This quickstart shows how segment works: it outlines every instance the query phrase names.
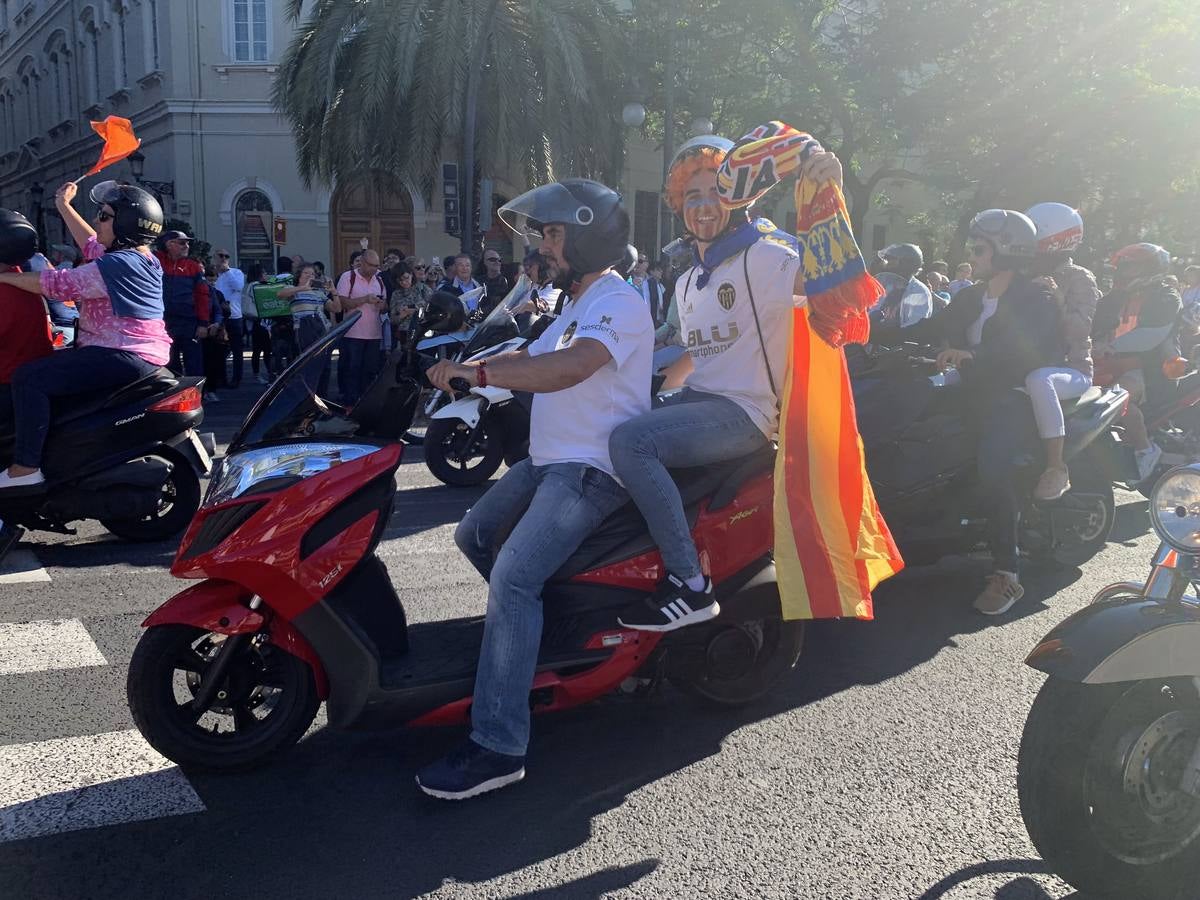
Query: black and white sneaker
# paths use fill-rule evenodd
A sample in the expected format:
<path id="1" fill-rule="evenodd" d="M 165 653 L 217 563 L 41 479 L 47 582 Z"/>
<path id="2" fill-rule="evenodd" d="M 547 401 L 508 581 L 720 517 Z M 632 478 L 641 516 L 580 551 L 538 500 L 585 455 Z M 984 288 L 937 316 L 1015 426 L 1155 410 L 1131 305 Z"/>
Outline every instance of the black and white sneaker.
<path id="1" fill-rule="evenodd" d="M 17 543 L 25 531 L 15 524 L 7 523 L 0 519 L 0 562 L 1 564 L 8 553 Z"/>
<path id="2" fill-rule="evenodd" d="M 704 590 L 694 591 L 674 575 L 668 574 L 667 578 L 655 593 L 630 606 L 618 616 L 618 623 L 623 627 L 638 630 L 666 632 L 715 618 L 720 612 L 720 607 L 716 600 L 711 580 L 706 576 Z"/>

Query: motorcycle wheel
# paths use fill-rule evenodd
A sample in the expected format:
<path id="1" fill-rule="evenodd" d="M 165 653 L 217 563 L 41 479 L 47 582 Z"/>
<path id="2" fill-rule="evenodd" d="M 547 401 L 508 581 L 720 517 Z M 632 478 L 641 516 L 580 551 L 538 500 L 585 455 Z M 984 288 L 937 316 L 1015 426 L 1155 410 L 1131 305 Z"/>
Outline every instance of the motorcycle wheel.
<path id="1" fill-rule="evenodd" d="M 795 667 L 803 648 L 805 625 L 804 621 L 786 621 L 774 617 L 712 627 L 696 633 L 699 642 L 691 644 L 682 665 L 673 665 L 671 658 L 680 654 L 674 646 L 668 653 L 669 681 L 682 691 L 720 706 L 737 707 L 757 701 L 770 692 L 786 674 Z"/>
<path id="2" fill-rule="evenodd" d="M 119 537 L 132 542 L 149 542 L 165 540 L 175 536 L 184 530 L 193 518 L 200 504 L 201 496 L 201 487 L 199 479 L 192 467 L 174 460 L 163 460 L 171 466 L 170 475 L 162 487 L 156 511 L 150 516 L 128 519 L 101 519 L 100 523 L 109 531 Z"/>
<path id="3" fill-rule="evenodd" d="M 156 750 L 181 766 L 196 771 L 228 772 L 253 768 L 298 742 L 315 717 L 320 703 L 311 669 L 306 663 L 268 642 L 256 647 L 249 642 L 227 668 L 224 683 L 210 707 L 197 714 L 191 704 L 225 636 L 183 624 L 155 626 L 144 632 L 132 656 L 127 679 L 127 700 L 137 729 Z"/>
<path id="4" fill-rule="evenodd" d="M 1069 492 L 1058 502 L 1078 504 L 1086 503 L 1087 520 L 1085 524 L 1073 528 L 1068 535 L 1055 549 L 1053 556 L 1056 563 L 1071 566 L 1078 566 L 1090 560 L 1105 547 L 1115 523 L 1115 499 L 1112 485 L 1096 472 L 1087 467 L 1079 472 L 1077 481 Z"/>
<path id="5" fill-rule="evenodd" d="M 433 475 L 447 485 L 460 486 L 472 486 L 484 483 L 496 472 L 503 460 L 503 446 L 498 437 L 488 433 L 485 421 L 482 425 L 482 434 L 477 436 L 474 449 L 468 457 L 463 454 L 462 449 L 472 429 L 460 419 L 436 419 L 431 421 L 425 433 L 424 452 L 426 464 Z"/>
<path id="6" fill-rule="evenodd" d="M 1200 869 L 1200 800 L 1179 788 L 1184 769 L 1200 737 L 1200 698 L 1189 680 L 1151 680 L 1101 685 L 1084 685 L 1052 678 L 1042 687 L 1026 723 L 1018 762 L 1018 789 L 1022 815 L 1031 839 L 1052 870 L 1088 896 L 1112 898 L 1150 897 L 1168 900 L 1194 896 L 1195 873 Z"/>

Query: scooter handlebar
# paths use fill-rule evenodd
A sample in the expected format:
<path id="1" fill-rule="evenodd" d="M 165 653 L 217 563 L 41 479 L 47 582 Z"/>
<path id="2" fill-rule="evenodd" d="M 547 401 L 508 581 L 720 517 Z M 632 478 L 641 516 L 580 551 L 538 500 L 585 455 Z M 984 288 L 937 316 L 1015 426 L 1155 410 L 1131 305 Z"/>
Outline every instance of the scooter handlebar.
<path id="1" fill-rule="evenodd" d="M 470 392 L 471 386 L 467 380 L 461 377 L 454 377 L 449 382 L 451 389 L 458 393 L 466 394 Z"/>

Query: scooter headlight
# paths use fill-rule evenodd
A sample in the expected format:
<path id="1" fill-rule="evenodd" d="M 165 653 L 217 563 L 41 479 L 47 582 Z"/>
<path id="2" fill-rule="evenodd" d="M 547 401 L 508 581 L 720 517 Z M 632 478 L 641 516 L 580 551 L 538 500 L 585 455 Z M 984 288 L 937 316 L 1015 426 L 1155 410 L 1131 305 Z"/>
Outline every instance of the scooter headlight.
<path id="1" fill-rule="evenodd" d="M 1174 469 L 1162 477 L 1153 490 L 1150 503 L 1151 520 L 1154 528 L 1161 539 L 1176 550 L 1187 553 L 1200 553 L 1200 467 L 1188 466 Z"/>
<path id="2" fill-rule="evenodd" d="M 240 452 L 221 460 L 213 475 L 205 500 L 205 506 L 212 506 L 244 495 L 268 481 L 298 481 L 378 451 L 379 446 L 369 445 L 312 442 L 274 446 Z"/>

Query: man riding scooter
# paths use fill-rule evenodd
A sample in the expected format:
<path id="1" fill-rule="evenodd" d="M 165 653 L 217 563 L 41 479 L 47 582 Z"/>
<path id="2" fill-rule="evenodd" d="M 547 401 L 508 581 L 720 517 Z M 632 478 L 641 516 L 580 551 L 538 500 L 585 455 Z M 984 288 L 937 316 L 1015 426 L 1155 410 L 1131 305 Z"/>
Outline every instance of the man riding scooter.
<path id="1" fill-rule="evenodd" d="M 1163 398 L 1167 390 L 1167 379 L 1162 367 L 1163 362 L 1179 355 L 1175 337 L 1182 301 L 1177 291 L 1165 281 L 1170 267 L 1170 253 L 1158 245 L 1139 243 L 1122 248 L 1113 255 L 1111 262 L 1115 269 L 1113 289 L 1100 300 L 1095 317 L 1092 336 L 1096 347 L 1096 382 L 1102 383 L 1116 382 L 1130 393 L 1131 401 L 1122 420 L 1126 438 L 1134 448 L 1139 480 L 1146 480 L 1153 474 L 1162 456 L 1162 450 L 1149 437 L 1140 405 L 1147 401 Z"/>
<path id="2" fill-rule="evenodd" d="M 502 207 L 499 217 L 515 231 L 528 226 L 542 234 L 541 252 L 562 272 L 570 275 L 578 285 L 556 321 L 528 348 L 465 365 L 443 360 L 427 371 L 431 383 L 445 391 L 465 382 L 472 387 L 495 386 L 534 393 L 529 458 L 515 465 L 466 515 L 455 533 L 458 546 L 489 583 L 487 618 L 471 710 L 472 733 L 462 747 L 418 772 L 417 783 L 425 793 L 444 799 L 466 799 L 522 780 L 530 727 L 529 697 L 542 633 L 542 587 L 605 517 L 628 502 L 628 495 L 615 478 L 607 444 L 613 427 L 649 409 L 654 324 L 640 295 L 613 270 L 625 253 L 630 220 L 617 193 L 591 180 L 571 179 L 531 190 Z"/>
<path id="3" fill-rule="evenodd" d="M 923 253 L 919 247 L 913 244 L 893 244 L 878 252 L 878 258 L 884 264 L 883 273 L 890 273 L 898 277 L 899 283 L 891 287 L 872 312 L 872 320 L 905 328 L 930 317 L 935 309 L 930 288 L 917 279 L 924 264 Z"/>

